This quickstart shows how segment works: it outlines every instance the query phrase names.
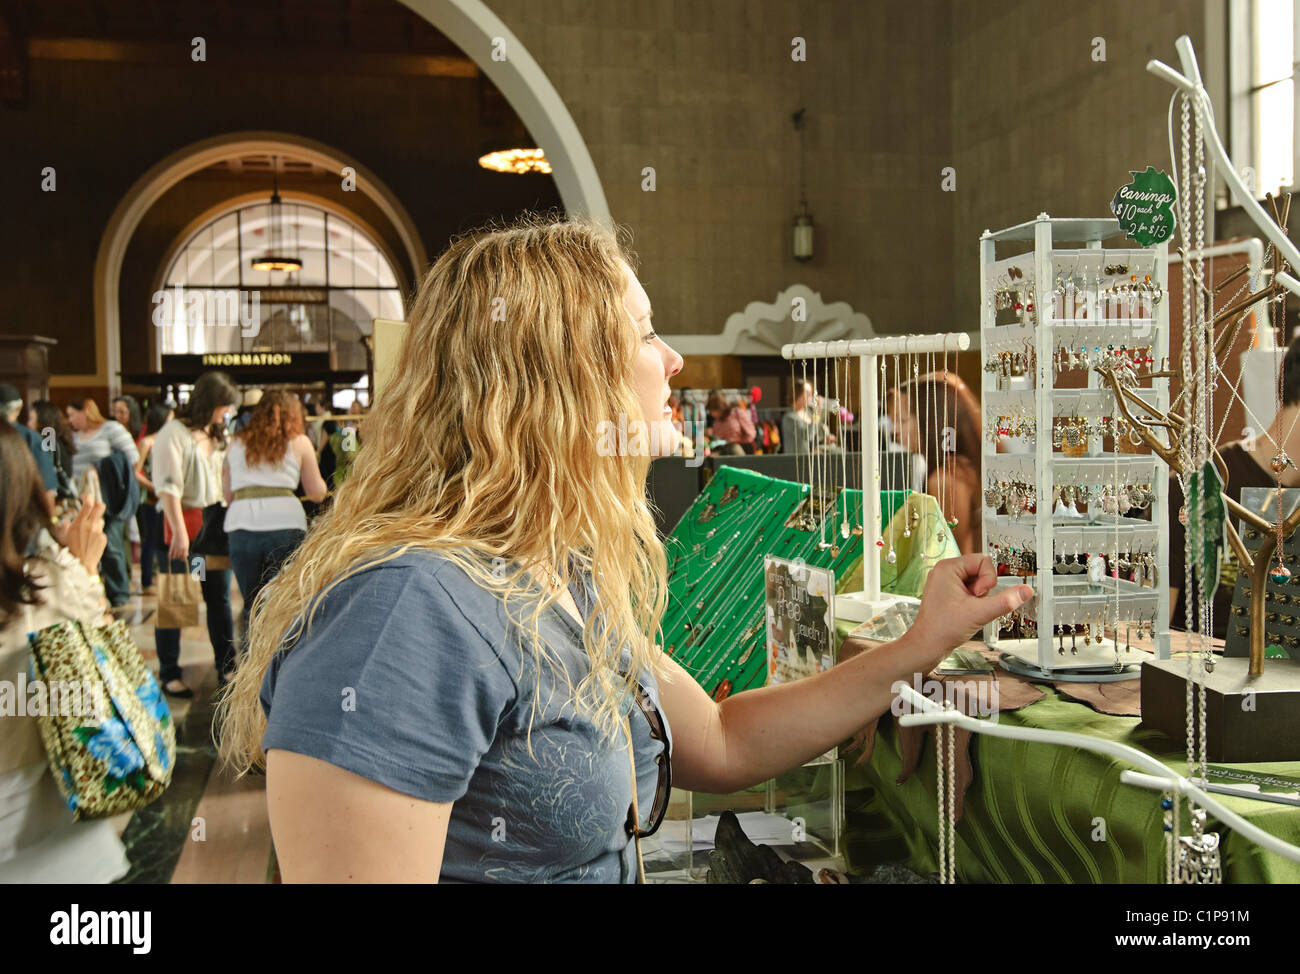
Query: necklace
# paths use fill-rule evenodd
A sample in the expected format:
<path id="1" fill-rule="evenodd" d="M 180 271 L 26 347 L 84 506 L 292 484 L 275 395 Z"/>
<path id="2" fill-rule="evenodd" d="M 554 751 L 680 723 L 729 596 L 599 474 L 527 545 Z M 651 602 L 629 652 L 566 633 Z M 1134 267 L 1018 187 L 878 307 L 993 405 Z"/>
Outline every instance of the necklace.
<path id="1" fill-rule="evenodd" d="M 886 465 L 885 480 L 886 496 L 892 498 L 893 466 L 890 447 L 895 437 L 891 422 L 889 435 L 885 444 L 883 456 Z M 881 402 L 878 408 L 878 415 L 883 416 L 887 415 L 887 405 L 891 392 L 886 376 L 886 361 L 883 356 L 880 360 L 880 378 Z M 877 547 L 884 547 L 884 538 L 886 527 L 886 519 L 882 509 L 879 520 L 881 538 L 877 542 Z M 888 564 L 894 564 L 897 560 L 891 534 L 887 559 Z M 897 381 L 897 356 L 891 356 L 894 363 L 895 380 Z"/>
<path id="2" fill-rule="evenodd" d="M 1272 458 L 1271 465 L 1275 477 L 1277 500 L 1277 519 L 1275 531 L 1275 547 L 1276 563 L 1269 571 L 1269 578 L 1276 584 L 1284 584 L 1289 580 L 1291 573 L 1283 562 L 1282 505 L 1282 474 L 1291 462 L 1285 450 L 1285 444 L 1289 441 L 1290 433 L 1278 445 L 1278 453 Z M 1282 370 L 1278 368 L 1275 386 L 1276 411 L 1280 414 L 1282 406 Z M 1281 334 L 1278 319 L 1279 301 L 1272 301 L 1270 309 L 1271 321 L 1275 334 Z M 1293 419 L 1292 429 L 1296 426 Z M 1300 418 L 1299 410 L 1296 418 Z"/>
<path id="3" fill-rule="evenodd" d="M 956 725 L 940 723 L 935 725 L 935 735 L 937 779 L 939 883 L 944 884 L 956 884 L 955 863 L 955 749 Z M 945 700 L 945 708 L 949 707 Z"/>
<path id="4" fill-rule="evenodd" d="M 1189 403 L 1191 416 L 1183 438 L 1185 469 L 1200 473 L 1209 454 L 1204 431 L 1208 431 L 1206 407 L 1212 408 L 1210 381 L 1214 373 L 1207 363 L 1208 348 L 1205 331 L 1205 303 L 1200 297 L 1204 271 L 1204 186 L 1202 106 L 1198 96 L 1195 107 L 1195 132 L 1191 128 L 1189 116 L 1192 98 L 1184 92 L 1181 103 L 1182 163 L 1182 233 L 1185 258 L 1183 268 L 1183 326 L 1182 363 L 1185 387 L 1190 387 Z M 1206 662 L 1212 630 L 1212 608 L 1208 602 L 1208 587 L 1205 572 L 1195 570 L 1203 548 L 1204 524 L 1200 515 L 1204 494 L 1203 477 L 1197 476 L 1196 516 L 1187 518 L 1185 590 L 1197 594 L 1198 622 L 1195 633 L 1189 624 L 1185 648 L 1187 664 L 1185 697 L 1188 775 L 1196 779 L 1197 765 L 1193 663 L 1195 657 L 1201 660 L 1199 740 L 1201 781 L 1205 779 L 1206 749 Z M 1176 882 L 1219 882 L 1218 834 L 1204 832 L 1205 812 L 1187 800 L 1192 835 L 1177 837 L 1178 848 Z M 1190 149 L 1194 134 L 1195 157 Z"/>

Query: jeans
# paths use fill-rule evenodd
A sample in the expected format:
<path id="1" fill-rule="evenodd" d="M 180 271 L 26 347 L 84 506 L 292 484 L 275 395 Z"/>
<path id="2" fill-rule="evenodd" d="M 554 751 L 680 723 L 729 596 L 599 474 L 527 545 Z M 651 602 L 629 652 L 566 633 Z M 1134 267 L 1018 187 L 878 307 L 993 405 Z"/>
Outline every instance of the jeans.
<path id="1" fill-rule="evenodd" d="M 152 584 L 155 567 L 155 558 L 160 572 L 166 571 L 162 566 L 167 557 L 166 546 L 163 540 L 163 529 L 164 515 L 160 508 L 152 504 L 142 504 L 137 508 L 136 516 L 140 537 L 141 586 L 146 589 Z"/>
<path id="2" fill-rule="evenodd" d="M 230 559 L 243 600 L 243 628 L 242 645 L 247 648 L 249 637 L 249 624 L 256 599 L 263 587 L 275 577 L 284 561 L 295 551 L 305 536 L 305 532 L 294 529 L 264 531 L 235 530 L 228 533 Z"/>
<path id="3" fill-rule="evenodd" d="M 124 605 L 130 600 L 130 561 L 126 554 L 125 537 L 125 521 L 105 518 L 104 529 L 107 541 L 100 563 L 100 573 L 109 602 L 114 608 Z"/>
<path id="4" fill-rule="evenodd" d="M 207 627 L 218 675 L 234 669 L 235 654 L 230 596 L 230 571 L 207 569 L 200 583 L 206 607 Z M 182 678 L 182 671 L 179 663 L 181 629 L 155 628 L 155 640 L 160 669 L 159 679 L 162 684 Z M 163 560 L 158 567 L 161 574 L 185 572 L 190 562 L 188 558 L 184 562 Z"/>

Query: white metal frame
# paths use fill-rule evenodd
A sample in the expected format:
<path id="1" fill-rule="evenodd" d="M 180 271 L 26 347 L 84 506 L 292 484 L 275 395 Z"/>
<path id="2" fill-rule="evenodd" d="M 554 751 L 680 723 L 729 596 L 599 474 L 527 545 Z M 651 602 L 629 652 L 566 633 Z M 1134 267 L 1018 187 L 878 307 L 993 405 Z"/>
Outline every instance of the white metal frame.
<path id="1" fill-rule="evenodd" d="M 1013 726 L 970 717 L 932 701 L 901 681 L 894 685 L 895 692 L 916 712 L 901 715 L 897 720 L 901 726 L 952 724 L 968 731 L 998 737 L 1072 747 L 1107 755 L 1127 762 L 1142 771 L 1121 771 L 1121 782 L 1162 792 L 1168 791 L 1187 796 L 1222 822 L 1262 848 L 1293 861 L 1300 862 L 1300 849 L 1264 831 L 1222 805 L 1189 779 L 1174 773 L 1161 761 L 1137 749 L 1115 742 L 1082 734 Z"/>
<path id="2" fill-rule="evenodd" d="M 1117 602 L 1121 620 L 1154 619 L 1157 656 L 1169 658 L 1167 479 L 1168 468 L 1157 455 L 1101 454 L 1098 438 L 1092 438 L 1089 457 L 1073 458 L 1054 452 L 1052 438 L 1054 419 L 1087 400 L 1100 415 L 1116 415 L 1113 395 L 1089 369 L 1087 390 L 1054 388 L 1053 358 L 1059 334 L 1068 337 L 1081 331 L 1099 344 L 1151 343 L 1157 366 L 1168 356 L 1168 301 L 1156 303 L 1153 319 L 1103 318 L 1097 313 L 1098 295 L 1088 292 L 1089 318 L 1056 320 L 1054 284 L 1058 260 L 1090 258 L 1095 250 L 1099 263 L 1153 259 L 1153 280 L 1167 291 L 1168 247 L 1103 249 L 1103 241 L 1121 235 L 1117 219 L 1060 219 L 1041 212 L 1036 220 L 997 232 L 985 231 L 980 242 L 981 286 L 981 357 L 985 366 L 1007 345 L 1029 344 L 1037 357 L 1033 389 L 998 390 L 987 369 L 982 372 L 982 426 L 986 429 L 1006 396 L 1017 394 L 1032 402 L 1037 428 L 1033 455 L 997 454 L 995 445 L 982 440 L 982 484 L 1018 469 L 1020 479 L 1036 485 L 1036 513 L 1011 521 L 982 507 L 983 550 L 990 550 L 991 536 L 1016 536 L 1036 553 L 1038 571 L 1032 582 L 1038 597 L 1028 611 L 1039 627 L 1037 639 L 1000 640 L 996 621 L 985 628 L 986 643 L 1045 675 L 1087 679 L 1113 679 L 1116 647 L 1112 639 L 1079 648 L 1078 654 L 1058 655 L 1055 626 L 1081 624 Z M 1057 542 L 1077 542 L 1154 529 L 1158 586 L 1142 588 L 1112 576 L 1083 593 L 1072 593 L 1087 577 L 1054 574 L 1055 555 L 1068 553 Z M 1154 491 L 1150 523 L 1089 514 L 1088 524 L 1057 524 L 1054 514 L 1053 485 L 1058 481 L 1076 483 L 1113 471 L 1117 467 L 1142 468 Z M 992 279 L 1012 266 L 1019 268 L 1028 286 L 1031 273 L 1037 324 L 995 325 Z M 1156 408 L 1168 405 L 1167 379 L 1142 394 Z M 1032 244 L 1032 250 L 998 259 L 996 244 Z M 1139 662 L 1144 654 L 1133 652 L 1120 660 L 1125 667 Z M 1057 243 L 1084 243 L 1084 249 L 1057 249 Z M 1019 584 L 1020 576 L 1006 577 L 1006 584 Z"/>
<path id="3" fill-rule="evenodd" d="M 1190 94 L 1201 103 L 1206 121 L 1204 128 L 1205 142 L 1232 196 L 1261 231 L 1274 245 L 1293 268 L 1300 268 L 1300 251 L 1290 239 L 1271 219 L 1244 184 L 1227 154 L 1220 139 L 1214 117 L 1212 101 L 1203 83 L 1192 42 L 1187 35 L 1181 35 L 1175 43 L 1182 69 L 1182 74 L 1155 58 L 1147 63 L 1147 70 Z M 1294 294 L 1300 297 L 1300 282 L 1288 274 L 1279 274 L 1276 280 Z"/>
<path id="4" fill-rule="evenodd" d="M 958 352 L 970 349 L 971 337 L 964 332 L 897 336 L 871 339 L 788 344 L 782 347 L 782 357 L 788 360 L 855 357 L 859 359 L 859 378 L 861 446 L 861 479 L 863 498 L 863 590 L 836 596 L 836 615 L 854 621 L 866 621 L 886 606 L 907 597 L 881 593 L 879 558 L 874 546 L 882 531 L 880 500 L 880 472 L 875 461 L 879 436 L 877 406 L 878 396 L 877 359 L 883 355 L 901 355 L 949 351 Z"/>

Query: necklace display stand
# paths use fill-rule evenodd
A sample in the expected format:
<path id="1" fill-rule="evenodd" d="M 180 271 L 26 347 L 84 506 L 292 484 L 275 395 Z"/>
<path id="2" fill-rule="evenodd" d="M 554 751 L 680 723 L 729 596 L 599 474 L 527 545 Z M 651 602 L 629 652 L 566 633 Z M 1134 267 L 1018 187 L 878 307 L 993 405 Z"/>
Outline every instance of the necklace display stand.
<path id="1" fill-rule="evenodd" d="M 882 356 L 916 355 L 926 353 L 959 352 L 970 348 L 970 336 L 965 333 L 943 333 L 858 340 L 788 344 L 782 347 L 782 356 L 788 361 L 857 358 L 859 377 L 858 417 L 861 424 L 861 483 L 867 488 L 861 494 L 861 519 L 853 512 L 854 525 L 870 540 L 864 548 L 862 591 L 838 594 L 836 603 L 837 615 L 859 623 L 870 619 L 891 604 L 910 597 L 882 593 L 880 556 L 874 545 L 882 535 L 881 482 L 878 458 L 879 431 L 877 405 L 884 391 L 880 388 L 878 375 L 879 361 Z"/>

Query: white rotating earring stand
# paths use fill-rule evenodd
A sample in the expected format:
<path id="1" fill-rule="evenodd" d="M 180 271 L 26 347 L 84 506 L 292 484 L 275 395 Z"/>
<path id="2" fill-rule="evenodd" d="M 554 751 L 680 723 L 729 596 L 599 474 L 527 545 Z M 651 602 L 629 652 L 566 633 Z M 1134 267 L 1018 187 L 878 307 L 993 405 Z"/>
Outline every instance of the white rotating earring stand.
<path id="1" fill-rule="evenodd" d="M 879 445 L 877 404 L 879 393 L 877 372 L 879 356 L 967 350 L 970 346 L 970 336 L 965 332 L 898 336 L 870 339 L 788 344 L 782 347 L 782 357 L 788 360 L 855 357 L 859 359 L 859 401 L 861 472 L 863 504 L 863 588 L 861 592 L 837 594 L 835 602 L 836 615 L 854 621 L 866 621 L 894 602 L 918 600 L 880 592 L 880 560 L 876 542 L 882 535 L 882 517 L 880 503 L 880 471 L 876 461 Z"/>
<path id="2" fill-rule="evenodd" d="M 1153 360 L 1144 371 L 1158 371 L 1168 355 L 1168 245 L 1103 249 L 1103 241 L 1122 236 L 1117 219 L 1054 219 L 1042 212 L 1036 220 L 997 232 L 986 231 L 981 238 L 981 351 L 984 363 L 982 405 L 983 429 L 1001 413 L 1019 407 L 1037 423 L 1032 452 L 999 455 L 993 445 L 982 439 L 982 484 L 1019 481 L 1034 491 L 1035 513 L 997 514 L 983 506 L 984 547 L 1009 546 L 1034 552 L 1036 574 L 1001 576 L 999 585 L 1031 583 L 1037 598 L 1019 614 L 1036 622 L 1037 638 L 1002 639 L 997 621 L 985 629 L 986 644 L 1002 652 L 1004 667 L 1022 674 L 1059 680 L 1097 682 L 1130 679 L 1145 653 L 1120 649 L 1121 627 L 1143 620 L 1151 624 L 1158 658 L 1169 659 L 1167 467 L 1155 454 L 1125 454 L 1114 441 L 1110 453 L 1101 452 L 1102 435 L 1088 437 L 1088 455 L 1072 457 L 1053 449 L 1054 420 L 1088 412 L 1088 419 L 1117 415 L 1114 397 L 1094 368 L 1101 361 L 1116 362 L 1111 350 L 1149 348 Z M 1086 517 L 1057 516 L 1052 487 L 1107 484 L 1115 482 L 1149 484 L 1151 520 L 1099 514 L 1100 500 L 1093 497 Z M 1157 585 L 1145 586 L 1112 575 L 1115 548 L 1153 552 Z M 1089 354 L 1086 389 L 1056 388 L 1054 357 L 1062 344 Z M 1020 301 L 1037 309 L 1032 320 L 998 325 L 994 293 L 1000 282 L 1018 292 Z M 1055 563 L 1074 552 L 1106 556 L 1106 575 L 1097 585 L 1086 576 L 1054 572 Z M 1034 357 L 1024 375 L 998 378 L 996 362 L 1002 352 Z M 1132 290 L 1115 295 L 1115 285 L 1129 285 L 1131 270 L 1145 284 L 1145 275 L 1165 293 L 1157 303 Z M 1168 379 L 1139 388 L 1144 398 L 1158 409 L 1168 409 Z M 1065 628 L 1100 624 L 1117 635 L 1097 642 L 1064 633 Z M 1056 290 L 1058 278 L 1079 280 L 1061 297 Z M 999 243 L 1021 252 L 999 260 L 994 250 Z M 1123 264 L 1123 273 L 1106 269 Z"/>

